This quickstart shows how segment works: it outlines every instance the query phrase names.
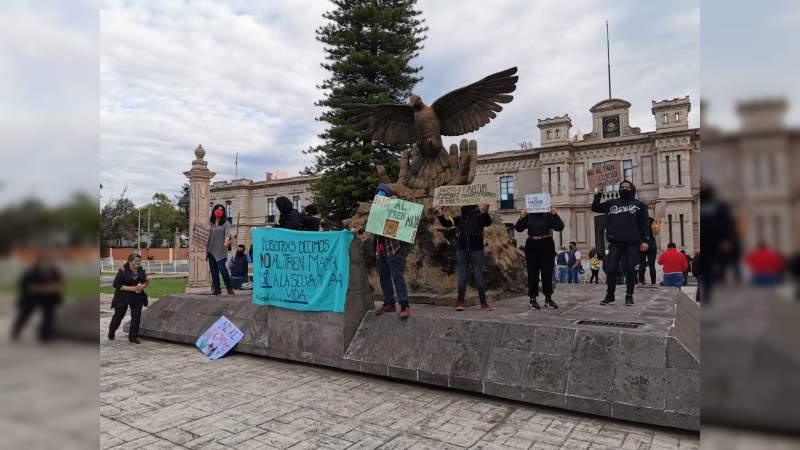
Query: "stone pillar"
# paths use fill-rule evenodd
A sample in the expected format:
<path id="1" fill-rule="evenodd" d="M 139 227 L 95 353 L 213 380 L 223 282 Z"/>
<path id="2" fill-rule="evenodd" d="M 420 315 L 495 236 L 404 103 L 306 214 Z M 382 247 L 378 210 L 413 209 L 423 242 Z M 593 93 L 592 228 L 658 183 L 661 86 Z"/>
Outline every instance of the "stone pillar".
<path id="1" fill-rule="evenodd" d="M 217 174 L 208 170 L 207 163 L 203 158 L 206 152 L 200 144 L 194 151 L 196 158 L 192 163 L 192 169 L 183 173 L 189 180 L 190 187 L 189 201 L 189 242 L 188 267 L 189 271 L 187 287 L 187 292 L 191 290 L 201 290 L 210 286 L 208 264 L 206 260 L 206 250 L 204 245 L 197 245 L 194 241 L 194 226 L 197 222 L 207 225 L 208 217 L 208 204 L 210 197 L 210 180 Z"/>

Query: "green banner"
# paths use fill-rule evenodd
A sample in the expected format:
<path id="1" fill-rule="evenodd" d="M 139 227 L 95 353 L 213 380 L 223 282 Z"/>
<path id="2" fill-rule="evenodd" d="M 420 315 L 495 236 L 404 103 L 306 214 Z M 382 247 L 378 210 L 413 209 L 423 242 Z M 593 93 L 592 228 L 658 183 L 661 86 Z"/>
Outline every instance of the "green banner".
<path id="1" fill-rule="evenodd" d="M 423 209 L 423 205 L 399 199 L 379 196 L 376 195 L 371 206 L 366 228 L 367 232 L 391 238 L 410 243 L 414 242 L 418 226 Z"/>

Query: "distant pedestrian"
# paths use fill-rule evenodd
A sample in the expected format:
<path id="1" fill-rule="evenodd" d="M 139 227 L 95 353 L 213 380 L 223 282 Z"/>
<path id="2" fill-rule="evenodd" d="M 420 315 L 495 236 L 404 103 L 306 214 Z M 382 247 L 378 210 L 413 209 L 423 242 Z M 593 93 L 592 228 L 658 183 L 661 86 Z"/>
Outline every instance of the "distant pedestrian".
<path id="1" fill-rule="evenodd" d="M 18 314 L 12 326 L 11 336 L 13 340 L 18 340 L 22 330 L 36 309 L 40 309 L 42 313 L 38 334 L 39 341 L 48 342 L 53 338 L 55 321 L 55 310 L 62 300 L 63 279 L 60 271 L 50 260 L 46 253 L 41 253 L 37 257 L 32 266 L 25 271 L 19 281 L 19 296 L 17 302 Z"/>
<path id="2" fill-rule="evenodd" d="M 591 276 L 589 281 L 590 285 L 594 279 L 595 284 L 599 284 L 599 274 L 601 267 L 601 262 L 594 248 L 590 253 L 590 264 Z"/>
<path id="3" fill-rule="evenodd" d="M 144 291 L 150 284 L 144 269 L 141 265 L 141 257 L 137 254 L 132 254 L 127 257 L 127 261 L 118 271 L 113 282 L 115 291 L 111 306 L 115 310 L 109 326 L 108 339 L 114 340 L 116 331 L 120 325 L 129 307 L 131 312 L 131 320 L 128 335 L 129 343 L 140 344 L 138 339 L 140 319 L 142 307 L 148 306 L 148 298 Z"/>
<path id="4" fill-rule="evenodd" d="M 687 261 L 687 266 L 685 271 L 684 272 L 683 282 L 683 286 L 687 286 L 688 284 L 688 279 L 690 270 L 691 272 L 693 262 L 693 258 L 687 254 L 685 250 L 681 250 L 680 253 L 682 253 Z"/>
<path id="5" fill-rule="evenodd" d="M 558 275 L 558 283 L 568 283 L 568 278 L 569 270 L 567 249 L 562 246 L 561 251 L 556 258 L 556 267 Z"/>
<path id="6" fill-rule="evenodd" d="M 660 219 L 656 219 L 650 218 L 650 225 L 648 229 L 648 234 L 647 239 L 648 247 L 647 251 L 640 252 L 638 279 L 640 284 L 645 285 L 645 272 L 649 267 L 651 284 L 656 285 L 656 269 L 657 245 L 655 237 L 660 231 Z"/>
<path id="7" fill-rule="evenodd" d="M 210 228 L 206 251 L 212 280 L 212 295 L 221 295 L 220 276 L 221 275 L 229 295 L 235 295 L 226 265 L 227 255 L 227 249 L 233 240 L 231 232 L 231 226 L 226 217 L 225 209 L 223 205 L 217 204 L 212 209 L 212 213 L 209 220 L 210 224 Z"/>
<path id="8" fill-rule="evenodd" d="M 552 300 L 553 288 L 553 275 L 555 251 L 555 245 L 553 239 L 553 231 L 561 232 L 564 228 L 564 223 L 557 213 L 555 208 L 551 208 L 550 213 L 528 213 L 527 209 L 523 209 L 518 220 L 515 225 L 515 231 L 520 232 L 527 230 L 528 236 L 524 249 L 525 253 L 527 270 L 529 305 L 530 309 L 538 310 L 540 307 L 537 301 L 539 280 L 541 275 L 542 290 L 545 298 L 545 308 L 558 309 L 557 304 Z"/>
<path id="9" fill-rule="evenodd" d="M 657 261 L 658 265 L 662 265 L 664 273 L 663 285 L 680 288 L 683 286 L 683 277 L 688 268 L 688 262 L 683 254 L 677 251 L 677 247 L 674 242 L 670 242 L 666 251 L 660 255 Z"/>
<path id="10" fill-rule="evenodd" d="M 776 251 L 771 248 L 764 242 L 759 242 L 756 248 L 746 256 L 745 261 L 752 275 L 751 281 L 753 285 L 767 287 L 778 285 L 785 267 L 785 262 L 783 257 Z"/>
<path id="11" fill-rule="evenodd" d="M 581 261 L 581 254 L 579 250 L 577 250 L 577 244 L 574 242 L 569 242 L 569 250 L 567 253 L 568 279 L 568 283 L 580 284 L 580 272 L 582 268 Z"/>
<path id="12" fill-rule="evenodd" d="M 481 204 L 480 206 L 472 205 L 461 207 L 461 215 L 456 217 L 445 216 L 441 207 L 436 209 L 436 214 L 441 225 L 445 227 L 458 227 L 457 262 L 458 284 L 457 310 L 464 310 L 467 280 L 471 271 L 478 292 L 481 308 L 485 310 L 492 310 L 486 298 L 486 288 L 483 273 L 483 267 L 485 258 L 484 243 L 484 228 L 492 225 L 492 220 L 488 212 L 489 204 Z"/>

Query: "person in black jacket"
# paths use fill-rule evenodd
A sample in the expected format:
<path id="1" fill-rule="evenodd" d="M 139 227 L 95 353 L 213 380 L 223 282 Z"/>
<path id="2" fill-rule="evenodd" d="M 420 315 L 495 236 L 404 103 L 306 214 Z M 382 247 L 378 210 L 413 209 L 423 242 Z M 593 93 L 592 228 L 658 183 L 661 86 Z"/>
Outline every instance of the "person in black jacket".
<path id="1" fill-rule="evenodd" d="M 241 285 L 249 281 L 248 268 L 248 257 L 245 251 L 245 247 L 243 244 L 239 244 L 235 255 L 230 260 L 230 275 L 232 287 L 236 289 L 241 289 Z"/>
<path id="2" fill-rule="evenodd" d="M 459 232 L 458 238 L 457 253 L 458 291 L 457 310 L 463 310 L 469 269 L 471 264 L 475 284 L 478 290 L 481 308 L 485 310 L 491 310 L 491 306 L 486 302 L 485 284 L 482 271 L 485 255 L 484 248 L 483 229 L 492 225 L 492 217 L 488 214 L 489 204 L 483 204 L 478 207 L 474 205 L 461 207 L 461 216 L 455 217 L 445 216 L 440 206 L 435 211 L 441 225 L 447 228 L 453 226 L 458 228 Z"/>
<path id="3" fill-rule="evenodd" d="M 309 204 L 304 208 L 304 212 L 301 216 L 302 228 L 305 231 L 320 231 L 320 218 L 316 216 L 318 215 L 318 211 L 315 205 Z"/>
<path id="4" fill-rule="evenodd" d="M 645 273 L 647 268 L 649 268 L 651 284 L 656 285 L 656 270 L 657 250 L 658 252 L 655 236 L 660 228 L 660 222 L 650 218 L 649 221 L 649 225 L 647 234 L 648 250 L 640 253 L 638 277 L 639 283 L 645 285 Z"/>
<path id="5" fill-rule="evenodd" d="M 563 221 L 557 214 L 555 208 L 551 208 L 550 213 L 528 213 L 527 209 L 523 209 L 518 220 L 515 225 L 515 230 L 519 232 L 528 231 L 528 236 L 524 249 L 527 267 L 529 306 L 532 309 L 536 310 L 541 309 L 536 299 L 538 295 L 539 276 L 541 273 L 542 289 L 545 299 L 545 307 L 557 310 L 558 306 L 552 299 L 553 289 L 553 260 L 556 254 L 553 238 L 553 231 L 561 231 L 565 228 Z"/>
<path id="6" fill-rule="evenodd" d="M 129 306 L 131 311 L 131 321 L 128 335 L 129 343 L 140 344 L 138 339 L 140 318 L 142 307 L 148 304 L 147 296 L 144 291 L 149 284 L 145 271 L 141 266 L 141 257 L 137 254 L 130 254 L 125 264 L 118 271 L 113 282 L 115 291 L 111 306 L 115 310 L 109 326 L 108 339 L 114 340 L 116 331 L 121 324 L 126 312 Z"/>
<path id="7" fill-rule="evenodd" d="M 302 230 L 302 224 L 299 212 L 293 206 L 291 200 L 286 197 L 282 196 L 277 198 L 275 202 L 280 214 L 279 218 L 275 226 L 278 228 L 282 228 L 296 230 Z"/>
<path id="8" fill-rule="evenodd" d="M 646 205 L 635 199 L 636 189 L 632 182 L 625 180 L 620 183 L 619 192 L 619 198 L 601 202 L 602 195 L 605 191 L 605 186 L 600 184 L 592 204 L 592 211 L 607 214 L 607 240 L 609 244 L 609 252 L 606 260 L 607 274 L 607 293 L 601 304 L 606 305 L 615 302 L 615 293 L 618 268 L 621 260 L 625 276 L 626 288 L 625 305 L 630 306 L 634 305 L 633 293 L 637 278 L 636 267 L 639 261 L 640 252 L 645 252 L 649 249 L 648 240 L 650 223 Z"/>
<path id="9" fill-rule="evenodd" d="M 12 326 L 12 331 L 11 335 L 13 340 L 19 339 L 22 330 L 36 309 L 42 309 L 42 316 L 39 328 L 38 337 L 40 341 L 45 342 L 49 341 L 53 338 L 55 321 L 55 310 L 62 300 L 63 279 L 60 271 L 50 260 L 49 256 L 45 253 L 41 253 L 37 257 L 33 265 L 24 272 L 19 282 L 19 297 L 17 302 L 18 314 Z"/>

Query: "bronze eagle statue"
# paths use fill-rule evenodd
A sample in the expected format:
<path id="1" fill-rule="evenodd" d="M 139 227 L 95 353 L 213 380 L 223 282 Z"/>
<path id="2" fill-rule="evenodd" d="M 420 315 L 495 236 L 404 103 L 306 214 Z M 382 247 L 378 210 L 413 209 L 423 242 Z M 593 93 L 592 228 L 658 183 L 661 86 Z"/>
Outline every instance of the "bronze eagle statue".
<path id="1" fill-rule="evenodd" d="M 366 133 L 374 140 L 389 144 L 414 144 L 410 167 L 404 173 L 401 166 L 401 177 L 398 181 L 412 188 L 429 188 L 447 184 L 463 184 L 463 167 L 454 167 L 453 155 L 447 155 L 441 136 L 457 136 L 475 131 L 490 122 L 502 109 L 501 104 L 511 102 L 518 78 L 514 67 L 485 77 L 476 82 L 452 91 L 439 98 L 430 106 L 426 105 L 419 95 L 411 95 L 409 104 L 347 104 L 342 106 L 344 117 L 357 129 Z M 471 165 L 475 164 L 477 155 L 472 155 Z M 470 157 L 462 147 L 462 157 Z M 407 166 L 409 158 L 406 152 L 404 158 Z"/>

